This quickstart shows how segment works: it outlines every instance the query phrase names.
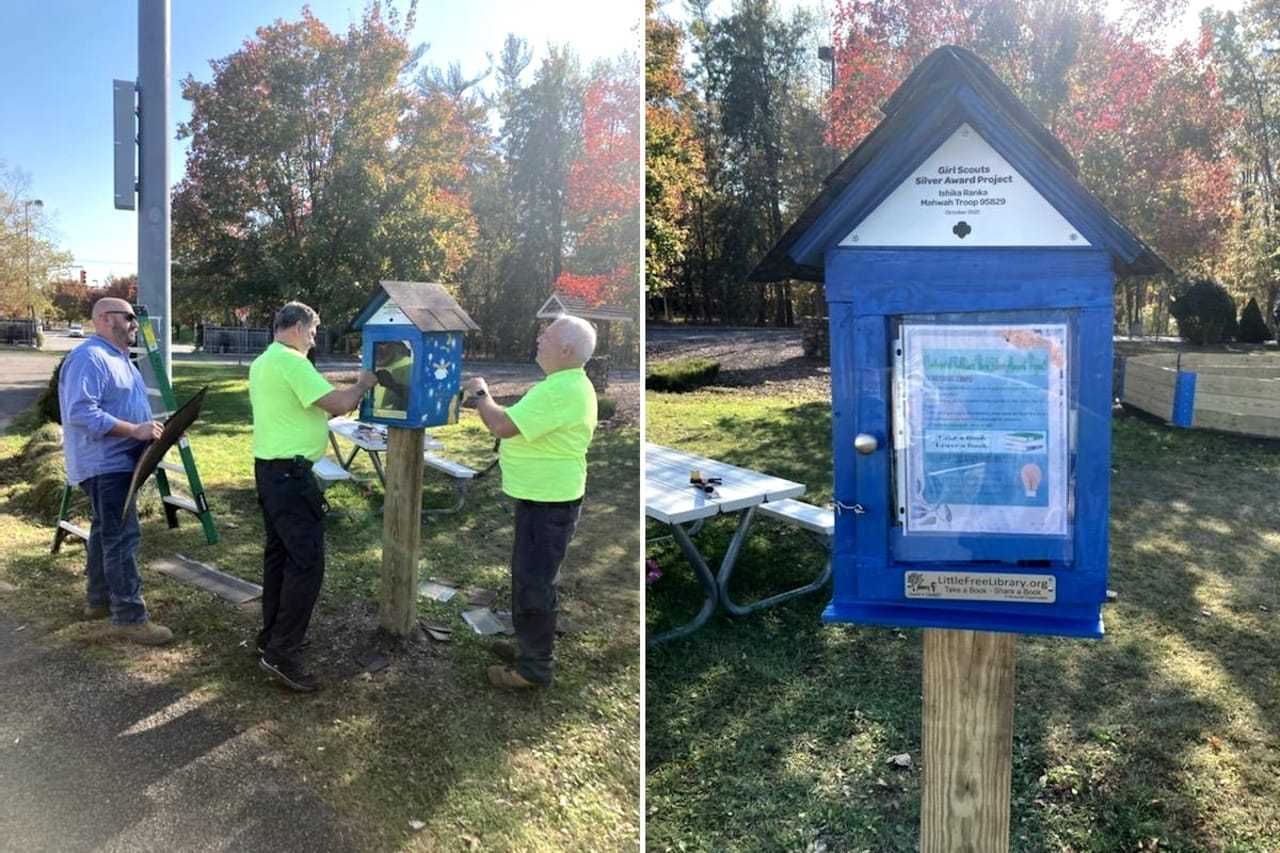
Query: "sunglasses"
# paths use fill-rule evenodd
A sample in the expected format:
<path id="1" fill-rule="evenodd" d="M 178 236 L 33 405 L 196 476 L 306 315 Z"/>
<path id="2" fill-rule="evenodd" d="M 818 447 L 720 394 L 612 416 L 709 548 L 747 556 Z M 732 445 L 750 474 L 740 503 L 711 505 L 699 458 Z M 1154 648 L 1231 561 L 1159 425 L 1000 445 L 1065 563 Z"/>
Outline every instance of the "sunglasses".
<path id="1" fill-rule="evenodd" d="M 138 322 L 137 316 L 131 312 L 119 310 L 109 310 L 102 313 L 110 315 L 115 314 L 124 316 L 127 322 L 135 323 Z"/>

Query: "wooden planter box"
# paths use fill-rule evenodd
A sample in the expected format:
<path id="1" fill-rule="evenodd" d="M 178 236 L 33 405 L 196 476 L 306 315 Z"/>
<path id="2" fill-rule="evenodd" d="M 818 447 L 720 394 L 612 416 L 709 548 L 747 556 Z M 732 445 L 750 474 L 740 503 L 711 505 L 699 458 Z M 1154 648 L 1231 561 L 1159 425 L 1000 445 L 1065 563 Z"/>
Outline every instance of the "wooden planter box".
<path id="1" fill-rule="evenodd" d="M 1152 414 L 1177 426 L 1203 428 L 1270 438 L 1280 438 L 1280 354 L 1183 354 L 1161 354 L 1131 357 L 1124 361 L 1120 399 L 1125 403 Z"/>

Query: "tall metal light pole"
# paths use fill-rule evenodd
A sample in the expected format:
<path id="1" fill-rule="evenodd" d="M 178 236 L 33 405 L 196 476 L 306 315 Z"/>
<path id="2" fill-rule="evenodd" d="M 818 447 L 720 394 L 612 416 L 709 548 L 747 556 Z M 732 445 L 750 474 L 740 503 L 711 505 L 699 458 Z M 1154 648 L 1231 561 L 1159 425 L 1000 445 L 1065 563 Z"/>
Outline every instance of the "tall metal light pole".
<path id="1" fill-rule="evenodd" d="M 159 318 L 156 334 L 165 372 L 172 379 L 171 365 L 170 228 L 171 221 L 168 141 L 172 131 L 169 124 L 170 38 L 170 0 L 138 0 L 138 11 L 139 189 L 138 196 L 138 301 L 146 305 L 151 317 Z"/>
<path id="2" fill-rule="evenodd" d="M 31 320 L 35 320 L 34 302 L 35 302 L 30 270 L 31 256 L 30 217 L 30 209 L 33 205 L 40 209 L 45 205 L 41 199 L 32 199 L 23 202 L 25 227 L 24 228 L 25 262 L 26 280 L 28 292 Z"/>

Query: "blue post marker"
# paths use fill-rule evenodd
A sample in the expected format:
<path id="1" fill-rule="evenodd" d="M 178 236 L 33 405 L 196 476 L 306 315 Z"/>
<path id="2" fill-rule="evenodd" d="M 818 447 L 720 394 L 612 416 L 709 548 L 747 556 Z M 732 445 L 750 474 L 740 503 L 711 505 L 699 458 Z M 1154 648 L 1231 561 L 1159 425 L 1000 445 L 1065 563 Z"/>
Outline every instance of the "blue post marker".
<path id="1" fill-rule="evenodd" d="M 1176 427 L 1191 428 L 1193 419 L 1195 399 L 1196 378 L 1197 374 L 1193 372 L 1179 370 L 1177 374 L 1172 412 L 1172 422 Z"/>
<path id="2" fill-rule="evenodd" d="M 824 188 L 750 276 L 757 281 L 797 278 L 824 283 L 830 323 L 835 526 L 833 596 L 823 621 L 944 629 L 926 631 L 922 850 L 1008 849 L 1013 663 L 1013 639 L 989 632 L 1101 637 L 1108 576 L 1108 532 L 1115 275 L 1168 274 L 1168 265 L 1105 209 L 1079 181 L 1071 155 L 974 54 L 951 46 L 929 55 L 881 108 L 885 118 L 827 179 Z"/>

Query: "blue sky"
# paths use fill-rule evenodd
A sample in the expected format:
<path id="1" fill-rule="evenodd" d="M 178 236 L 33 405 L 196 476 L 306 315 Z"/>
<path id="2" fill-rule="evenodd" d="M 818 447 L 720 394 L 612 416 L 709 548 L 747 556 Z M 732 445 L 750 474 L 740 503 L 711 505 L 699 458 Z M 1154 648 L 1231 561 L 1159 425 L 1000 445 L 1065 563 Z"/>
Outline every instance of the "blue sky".
<path id="1" fill-rule="evenodd" d="M 43 213 L 59 246 L 76 258 L 70 276 L 85 268 L 91 281 L 136 272 L 136 221 L 134 213 L 113 208 L 111 80 L 137 77 L 137 0 L 1 0 L 0 13 L 0 161 L 30 176 L 26 197 L 44 200 Z M 414 41 L 432 45 L 424 61 L 442 67 L 456 60 L 470 76 L 487 68 L 486 52 L 497 55 L 508 32 L 528 40 L 537 66 L 548 42 L 571 45 L 585 63 L 640 50 L 643 6 L 640 0 L 419 0 Z M 189 74 L 206 81 L 211 77 L 209 61 L 233 53 L 263 24 L 300 18 L 303 0 L 171 0 L 171 74 L 170 119 L 174 129 L 189 117 L 189 105 L 181 98 L 179 82 Z M 312 0 L 312 14 L 339 32 L 361 17 L 365 0 Z M 175 184 L 185 172 L 185 141 L 171 141 L 171 179 Z M 392 0 L 402 13 L 408 0 Z"/>

